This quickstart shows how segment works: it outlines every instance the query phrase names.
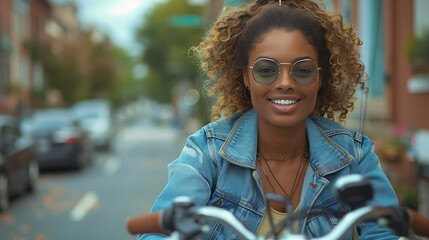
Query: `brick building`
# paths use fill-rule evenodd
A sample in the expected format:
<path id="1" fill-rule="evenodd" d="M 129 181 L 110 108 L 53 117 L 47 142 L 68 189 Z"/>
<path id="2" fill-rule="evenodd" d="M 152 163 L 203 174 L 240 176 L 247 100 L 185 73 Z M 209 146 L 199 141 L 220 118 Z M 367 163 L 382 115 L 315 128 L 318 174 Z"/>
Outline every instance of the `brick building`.
<path id="1" fill-rule="evenodd" d="M 33 91 L 34 83 L 39 83 L 43 81 L 43 66 L 41 62 L 34 58 L 32 51 L 28 44 L 31 39 L 43 40 L 45 37 L 45 25 L 50 17 L 51 6 L 48 0 L 2 0 L 0 3 L 0 104 L 2 108 L 0 111 L 20 116 L 30 107 L 31 92 Z"/>
<path id="2" fill-rule="evenodd" d="M 11 28 L 12 16 L 12 0 L 4 0 L 0 2 L 0 101 L 6 97 L 6 89 L 10 78 L 11 64 L 11 59 L 12 47 L 11 36 L 12 32 Z M 1 102 L 4 103 L 4 101 Z"/>

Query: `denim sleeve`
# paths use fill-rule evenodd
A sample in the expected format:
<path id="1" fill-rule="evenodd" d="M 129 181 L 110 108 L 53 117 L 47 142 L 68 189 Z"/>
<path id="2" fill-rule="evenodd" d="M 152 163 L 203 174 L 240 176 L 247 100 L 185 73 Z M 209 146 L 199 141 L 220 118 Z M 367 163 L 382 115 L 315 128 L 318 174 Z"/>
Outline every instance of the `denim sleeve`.
<path id="1" fill-rule="evenodd" d="M 398 200 L 395 192 L 386 175 L 382 169 L 378 158 L 374 151 L 374 146 L 372 141 L 365 137 L 364 136 L 362 143 L 360 157 L 357 168 L 357 172 L 369 178 L 373 184 L 374 194 L 373 200 L 369 203 L 370 205 L 385 206 L 398 206 Z M 382 227 L 375 223 L 363 223 L 359 225 L 360 231 L 360 240 L 373 239 L 381 240 L 392 239 L 398 239 L 398 236 L 394 235 L 390 230 Z"/>
<path id="2" fill-rule="evenodd" d="M 207 143 L 207 138 L 204 130 L 200 130 L 188 138 L 182 151 L 178 158 L 168 165 L 168 182 L 156 200 L 150 212 L 161 210 L 170 207 L 175 197 L 182 196 L 188 196 L 194 201 L 196 205 L 205 205 L 209 200 L 211 196 L 211 190 L 216 178 L 216 165 L 212 157 L 210 157 L 209 150 Z M 166 236 L 158 235 L 148 235 L 140 235 L 136 238 L 140 240 L 157 239 L 162 239 Z"/>

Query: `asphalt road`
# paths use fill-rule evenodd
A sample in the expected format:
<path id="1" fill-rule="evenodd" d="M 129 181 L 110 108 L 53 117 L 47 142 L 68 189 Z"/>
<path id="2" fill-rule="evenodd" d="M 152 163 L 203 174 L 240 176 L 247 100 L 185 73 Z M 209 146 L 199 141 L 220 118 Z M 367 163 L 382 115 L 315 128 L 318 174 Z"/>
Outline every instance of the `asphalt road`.
<path id="1" fill-rule="evenodd" d="M 36 193 L 15 199 L 12 203 L 9 211 L 0 214 L 0 240 L 11 240 L 32 239 L 39 240 L 74 239 L 136 239 L 126 232 L 125 224 L 127 217 L 148 212 L 152 203 L 166 182 L 167 176 L 166 164 L 178 156 L 184 142 L 173 129 L 166 125 L 157 125 L 148 118 L 140 117 L 123 127 L 115 140 L 114 148 L 109 152 L 97 152 L 92 165 L 82 171 L 41 172 Z"/>

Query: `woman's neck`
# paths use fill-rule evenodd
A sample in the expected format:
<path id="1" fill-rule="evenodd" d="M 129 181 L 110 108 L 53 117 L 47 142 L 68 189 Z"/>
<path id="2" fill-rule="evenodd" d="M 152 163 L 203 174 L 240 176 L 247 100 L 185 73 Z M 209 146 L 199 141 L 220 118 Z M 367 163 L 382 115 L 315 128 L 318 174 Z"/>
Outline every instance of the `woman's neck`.
<path id="1" fill-rule="evenodd" d="M 305 123 L 299 125 L 292 128 L 277 128 L 266 125 L 259 123 L 258 126 L 258 147 L 260 151 L 274 159 L 277 158 L 290 158 L 301 157 L 308 149 L 308 145 L 307 140 Z"/>

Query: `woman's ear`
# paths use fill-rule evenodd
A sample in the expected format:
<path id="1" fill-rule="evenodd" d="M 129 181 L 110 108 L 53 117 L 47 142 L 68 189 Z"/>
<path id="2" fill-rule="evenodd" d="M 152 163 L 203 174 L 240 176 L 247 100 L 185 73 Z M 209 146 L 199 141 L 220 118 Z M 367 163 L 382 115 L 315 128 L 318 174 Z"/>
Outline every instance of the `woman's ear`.
<path id="1" fill-rule="evenodd" d="M 249 81 L 249 77 L 248 70 L 247 72 L 245 68 L 244 70 L 242 70 L 243 79 L 244 87 L 245 85 L 246 89 L 249 89 L 250 84 Z"/>
<path id="2" fill-rule="evenodd" d="M 322 77 L 319 76 L 318 79 L 318 90 L 320 90 L 322 86 L 323 81 Z"/>

